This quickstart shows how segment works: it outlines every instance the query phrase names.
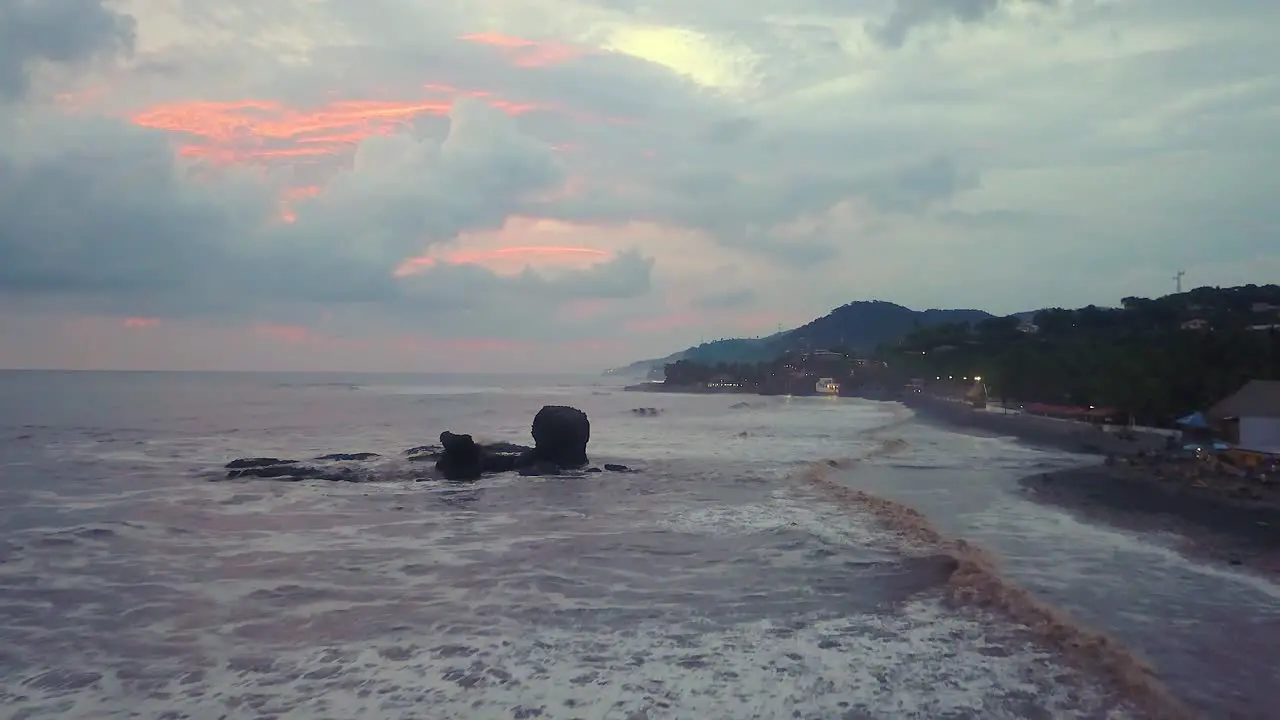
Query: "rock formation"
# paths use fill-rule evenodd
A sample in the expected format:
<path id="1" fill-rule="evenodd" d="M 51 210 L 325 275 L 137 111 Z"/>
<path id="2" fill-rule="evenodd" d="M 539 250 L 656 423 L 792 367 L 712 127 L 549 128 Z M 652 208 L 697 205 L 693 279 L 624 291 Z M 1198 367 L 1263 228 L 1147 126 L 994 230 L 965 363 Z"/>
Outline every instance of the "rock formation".
<path id="1" fill-rule="evenodd" d="M 471 435 L 444 431 L 439 437 L 440 445 L 423 445 L 403 451 L 406 459 L 412 461 L 434 460 L 436 469 L 444 479 L 455 481 L 474 481 L 487 474 L 515 471 L 527 476 L 554 475 L 585 468 L 589 462 L 586 450 L 590 439 L 590 423 L 587 415 L 579 409 L 566 406 L 544 406 L 535 416 L 531 429 L 535 447 L 502 442 L 486 444 L 477 443 Z M 360 463 L 379 458 L 378 453 L 328 453 L 306 463 L 296 460 L 265 457 L 236 459 L 225 466 L 227 478 L 257 477 L 290 480 L 319 479 L 354 482 L 370 478 L 369 467 Z M 615 472 L 631 472 L 624 465 L 606 465 L 604 469 Z M 338 466 L 335 462 L 358 463 Z"/>
<path id="2" fill-rule="evenodd" d="M 566 406 L 544 406 L 534 418 L 531 429 L 535 445 L 530 459 L 535 463 L 548 463 L 564 468 L 580 468 L 590 463 L 586 451 L 590 436 L 590 423 L 586 414 L 579 409 Z"/>

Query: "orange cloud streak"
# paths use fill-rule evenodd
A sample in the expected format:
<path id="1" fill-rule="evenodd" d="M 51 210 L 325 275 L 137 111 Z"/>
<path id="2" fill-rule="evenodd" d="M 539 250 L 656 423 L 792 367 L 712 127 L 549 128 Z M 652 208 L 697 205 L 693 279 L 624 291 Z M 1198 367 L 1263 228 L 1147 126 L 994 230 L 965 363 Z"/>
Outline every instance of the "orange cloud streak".
<path id="1" fill-rule="evenodd" d="M 586 55 L 587 49 L 564 44 L 532 41 L 527 39 L 495 33 L 481 33 L 462 36 L 461 40 L 487 45 L 498 48 L 517 66 L 526 68 L 547 66 L 564 63 Z"/>
<path id="2" fill-rule="evenodd" d="M 129 329 L 151 329 L 159 326 L 161 322 L 159 318 L 149 317 L 127 317 L 122 322 L 123 327 Z"/>
<path id="3" fill-rule="evenodd" d="M 592 248 L 561 246 L 517 246 L 485 250 L 460 250 L 439 258 L 429 255 L 406 259 L 395 271 L 395 277 L 403 277 L 419 273 L 440 263 L 451 264 L 473 264 L 485 266 L 492 269 L 495 264 L 500 268 L 508 268 L 514 260 L 521 268 L 532 258 L 537 258 L 544 262 L 559 263 L 580 261 L 584 259 L 605 259 L 611 256 L 609 252 Z"/>
<path id="4" fill-rule="evenodd" d="M 305 110 L 288 107 L 279 102 L 254 100 L 230 102 L 191 101 L 162 104 L 137 113 L 131 119 L 137 125 L 177 133 L 193 140 L 178 149 L 182 156 L 207 159 L 219 165 L 250 161 L 265 162 L 282 159 L 295 161 L 332 156 L 351 151 L 363 139 L 375 134 L 389 134 L 399 131 L 416 118 L 423 116 L 446 116 L 458 97 L 475 97 L 514 117 L 548 107 L 542 104 L 513 102 L 497 98 L 487 91 L 462 91 L 446 85 L 427 85 L 425 90 L 446 96 L 415 101 L 355 100 L 336 101 L 320 108 Z"/>

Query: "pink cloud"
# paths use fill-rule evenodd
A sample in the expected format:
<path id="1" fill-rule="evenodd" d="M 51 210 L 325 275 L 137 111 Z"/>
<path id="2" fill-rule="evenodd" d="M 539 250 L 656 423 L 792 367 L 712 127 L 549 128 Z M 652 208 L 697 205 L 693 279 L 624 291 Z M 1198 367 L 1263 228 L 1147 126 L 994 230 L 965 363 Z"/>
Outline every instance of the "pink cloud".
<path id="1" fill-rule="evenodd" d="M 305 326 L 290 324 L 258 323 L 251 326 L 251 331 L 258 335 L 289 343 L 305 343 L 316 342 L 321 339 Z"/>

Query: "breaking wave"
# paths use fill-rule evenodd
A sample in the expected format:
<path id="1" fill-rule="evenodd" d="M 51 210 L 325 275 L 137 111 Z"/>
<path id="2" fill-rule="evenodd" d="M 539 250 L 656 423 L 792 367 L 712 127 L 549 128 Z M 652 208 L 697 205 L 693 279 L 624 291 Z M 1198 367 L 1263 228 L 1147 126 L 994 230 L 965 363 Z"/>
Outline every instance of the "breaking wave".
<path id="1" fill-rule="evenodd" d="M 996 613 L 1027 628 L 1035 639 L 1056 653 L 1071 659 L 1081 670 L 1100 678 L 1149 717 L 1173 720 L 1198 716 L 1169 690 L 1148 664 L 1115 638 L 1084 626 L 1062 610 L 1040 600 L 1004 576 L 995 557 L 982 548 L 963 539 L 943 535 L 926 516 L 910 506 L 860 490 L 841 481 L 840 475 L 854 471 L 861 461 L 900 454 L 910 447 L 902 438 L 884 436 L 911 419 L 905 410 L 892 422 L 864 431 L 863 437 L 875 441 L 874 446 L 860 456 L 826 460 L 810 464 L 791 478 L 798 484 L 813 489 L 822 499 L 859 514 L 864 514 L 891 533 L 897 546 L 910 554 L 930 556 L 942 553 L 954 560 L 956 565 L 945 586 L 945 599 L 954 606 Z"/>

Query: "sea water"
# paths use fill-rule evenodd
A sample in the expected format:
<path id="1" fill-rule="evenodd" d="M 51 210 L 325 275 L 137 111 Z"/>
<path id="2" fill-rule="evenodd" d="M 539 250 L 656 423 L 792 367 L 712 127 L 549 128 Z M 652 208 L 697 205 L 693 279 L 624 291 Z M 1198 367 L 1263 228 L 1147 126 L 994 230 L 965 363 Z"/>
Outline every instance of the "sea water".
<path id="1" fill-rule="evenodd" d="M 630 394 L 597 378 L 235 374 L 0 372 L 0 706 L 14 718 L 317 718 L 1014 718 L 1159 716 L 1181 703 L 1212 717 L 1265 717 L 1277 699 L 1276 588 L 1265 580 L 1191 562 L 1158 542 L 1082 523 L 1019 499 L 1013 479 L 1082 459 L 929 428 L 895 404 L 844 399 Z M 573 404 L 592 418 L 592 462 L 625 464 L 637 471 L 537 478 L 501 475 L 466 484 L 447 483 L 401 453 L 450 429 L 494 441 L 528 442 L 531 417 L 543 404 Z M 239 456 L 307 458 L 330 452 L 378 452 L 359 468 L 366 483 L 226 479 L 221 465 Z M 637 415 L 635 406 L 657 407 L 660 415 Z"/>

